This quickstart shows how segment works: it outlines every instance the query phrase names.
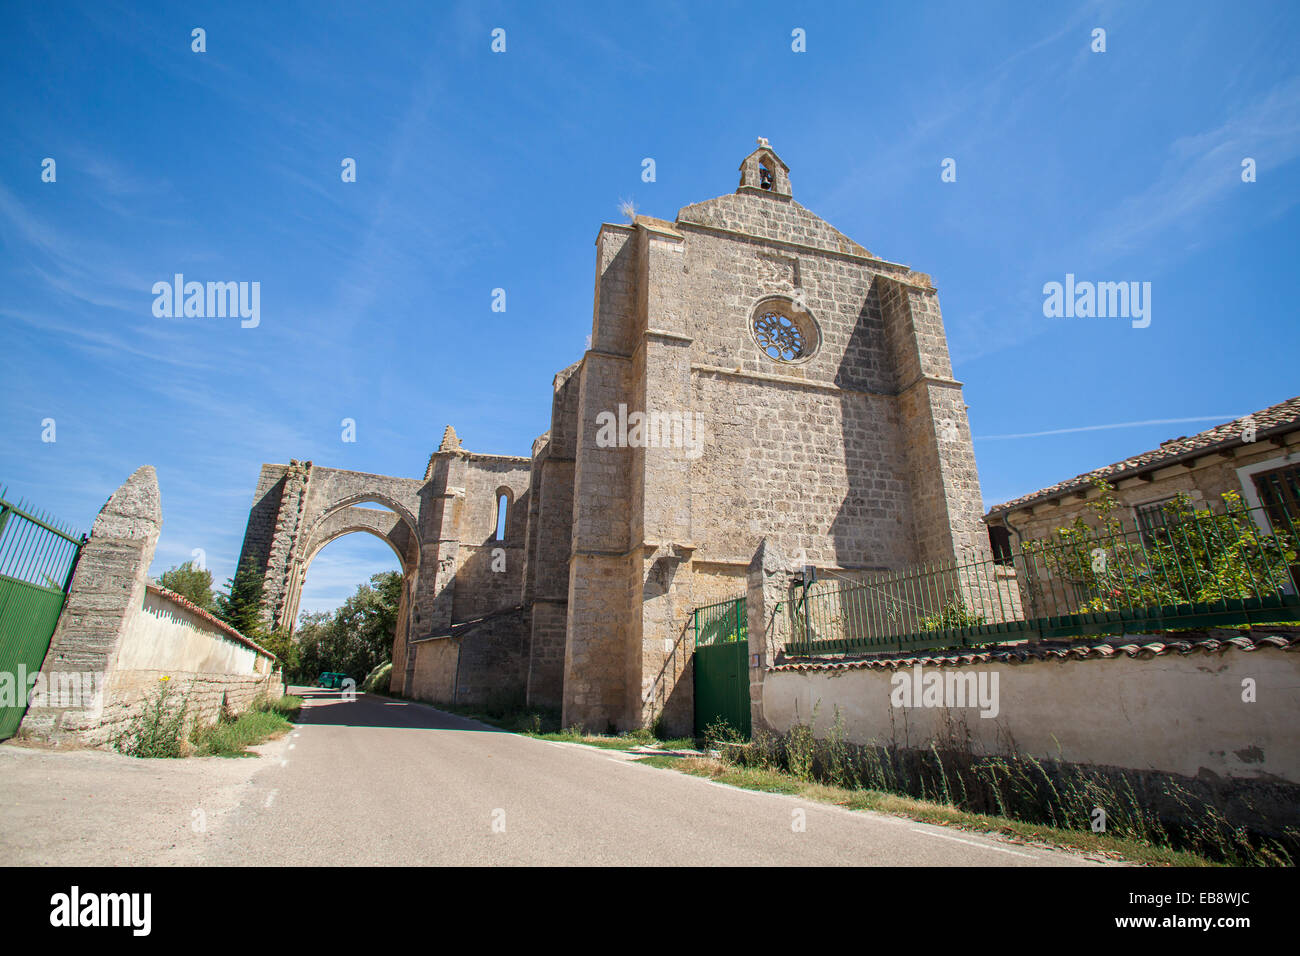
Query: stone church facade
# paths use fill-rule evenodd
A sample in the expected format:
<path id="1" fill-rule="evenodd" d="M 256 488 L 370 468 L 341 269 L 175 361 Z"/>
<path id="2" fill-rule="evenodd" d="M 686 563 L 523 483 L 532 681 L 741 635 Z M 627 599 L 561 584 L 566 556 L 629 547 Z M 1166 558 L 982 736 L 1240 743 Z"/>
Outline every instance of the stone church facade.
<path id="1" fill-rule="evenodd" d="M 760 543 L 838 576 L 987 553 L 988 541 L 961 383 L 954 381 L 935 287 L 928 276 L 874 255 L 793 200 L 789 170 L 765 140 L 742 163 L 736 192 L 682 208 L 673 222 L 638 215 L 630 225 L 602 224 L 596 240 L 596 282 L 591 347 L 554 379 L 550 429 L 535 441 L 530 457 L 482 456 L 465 450 L 450 427 L 421 480 L 322 469 L 300 462 L 263 467 L 242 551 L 266 570 L 267 623 L 291 627 L 305 570 L 316 551 L 341 534 L 364 530 L 388 540 L 400 558 L 406 583 L 394 651 L 393 690 L 438 703 L 516 702 L 561 710 L 564 725 L 627 729 L 662 719 L 670 731 L 690 731 L 693 706 L 690 675 L 691 609 L 744 594 L 747 568 Z M 501 505 L 506 511 L 504 535 L 496 534 Z"/>

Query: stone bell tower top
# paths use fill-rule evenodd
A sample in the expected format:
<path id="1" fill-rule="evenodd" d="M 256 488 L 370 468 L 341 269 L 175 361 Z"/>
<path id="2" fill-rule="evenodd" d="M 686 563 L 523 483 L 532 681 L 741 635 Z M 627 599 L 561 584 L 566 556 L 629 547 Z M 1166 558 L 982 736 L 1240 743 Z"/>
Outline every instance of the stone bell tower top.
<path id="1" fill-rule="evenodd" d="M 740 166 L 741 178 L 737 193 L 752 193 L 789 199 L 792 195 L 788 167 L 776 154 L 765 137 L 758 137 L 757 142 L 758 148 L 746 157 Z"/>

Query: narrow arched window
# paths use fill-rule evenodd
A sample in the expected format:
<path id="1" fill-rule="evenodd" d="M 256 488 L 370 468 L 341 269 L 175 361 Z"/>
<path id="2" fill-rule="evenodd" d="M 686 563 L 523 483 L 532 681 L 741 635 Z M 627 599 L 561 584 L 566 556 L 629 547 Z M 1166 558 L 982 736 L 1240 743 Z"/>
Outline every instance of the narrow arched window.
<path id="1" fill-rule="evenodd" d="M 503 492 L 499 492 L 497 502 L 496 528 L 495 533 L 495 540 L 504 542 L 506 530 L 507 515 L 509 506 L 509 500 L 507 495 Z"/>

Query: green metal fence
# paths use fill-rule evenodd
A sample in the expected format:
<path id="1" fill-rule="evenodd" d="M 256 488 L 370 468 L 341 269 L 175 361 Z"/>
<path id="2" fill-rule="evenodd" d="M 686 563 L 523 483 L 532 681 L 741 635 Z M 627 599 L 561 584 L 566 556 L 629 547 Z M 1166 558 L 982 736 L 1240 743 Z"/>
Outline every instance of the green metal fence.
<path id="1" fill-rule="evenodd" d="M 13 697 L 0 700 L 0 741 L 13 735 L 26 711 L 28 679 L 39 671 L 63 606 L 84 538 L 46 515 L 29 509 L 24 503 L 14 504 L 6 500 L 0 488 L 0 679 L 13 689 Z"/>
<path id="2" fill-rule="evenodd" d="M 1216 511 L 1173 507 L 1156 519 L 1146 516 L 1142 528 L 1129 528 L 1113 520 L 1100 530 L 1071 527 L 1048 539 L 1029 541 L 1002 557 L 932 565 L 795 587 L 788 602 L 791 638 L 785 652 L 794 656 L 853 654 L 1000 643 L 1027 639 L 1167 629 L 1291 622 L 1300 620 L 1300 538 L 1293 515 L 1276 509 L 1225 506 Z"/>

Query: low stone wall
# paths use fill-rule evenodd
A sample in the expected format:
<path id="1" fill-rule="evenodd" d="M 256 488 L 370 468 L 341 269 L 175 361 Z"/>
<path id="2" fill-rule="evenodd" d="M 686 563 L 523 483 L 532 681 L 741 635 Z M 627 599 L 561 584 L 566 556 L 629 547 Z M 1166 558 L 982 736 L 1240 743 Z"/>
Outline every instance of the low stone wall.
<path id="1" fill-rule="evenodd" d="M 942 652 L 884 660 L 777 663 L 761 681 L 762 729 L 782 734 L 799 724 L 812 726 L 814 736 L 825 740 L 838 716 L 848 742 L 918 751 L 957 740 L 974 755 L 1029 755 L 1038 760 L 1133 772 L 1140 777 L 1181 781 L 1182 788 L 1223 807 L 1236 803 L 1273 827 L 1300 825 L 1300 657 L 1300 636 L 1293 628 L 1252 633 L 1224 632 L 1177 638 L 1139 635 L 1102 641 L 1026 645 L 996 651 Z"/>
<path id="2" fill-rule="evenodd" d="M 191 719 L 211 723 L 225 710 L 233 714 L 243 711 L 259 696 L 277 697 L 284 691 L 277 659 L 269 652 L 181 596 L 155 585 L 146 578 L 161 527 L 161 507 L 154 470 L 147 466 L 137 471 L 110 499 L 98 517 L 80 557 L 63 612 L 37 679 L 30 705 L 18 732 L 25 737 L 54 741 L 73 740 L 92 747 L 109 744 L 165 683 L 184 699 Z"/>
<path id="3" fill-rule="evenodd" d="M 174 693 L 184 699 L 190 719 L 204 724 L 216 721 L 223 711 L 237 715 L 248 708 L 258 696 L 277 697 L 284 692 L 274 656 L 181 596 L 151 584 L 147 585 L 144 603 L 123 634 L 117 663 L 107 681 L 103 710 L 95 736 L 110 738 L 123 729 L 164 682 L 171 684 Z"/>

